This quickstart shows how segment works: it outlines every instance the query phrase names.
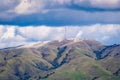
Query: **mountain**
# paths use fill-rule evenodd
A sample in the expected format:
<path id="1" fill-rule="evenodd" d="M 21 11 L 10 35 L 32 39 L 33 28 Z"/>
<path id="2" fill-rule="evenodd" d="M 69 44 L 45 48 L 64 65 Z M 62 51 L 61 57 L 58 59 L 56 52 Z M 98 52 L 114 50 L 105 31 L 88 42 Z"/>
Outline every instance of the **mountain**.
<path id="1" fill-rule="evenodd" d="M 93 40 L 86 40 L 76 39 L 66 40 L 67 39 L 59 41 L 57 40 L 53 41 L 43 42 L 34 43 L 17 47 L 12 48 L 2 49 L 0 51 L 0 80 L 119 80 L 120 78 L 120 45 L 115 44 L 113 45 L 105 45 L 97 41 Z"/>

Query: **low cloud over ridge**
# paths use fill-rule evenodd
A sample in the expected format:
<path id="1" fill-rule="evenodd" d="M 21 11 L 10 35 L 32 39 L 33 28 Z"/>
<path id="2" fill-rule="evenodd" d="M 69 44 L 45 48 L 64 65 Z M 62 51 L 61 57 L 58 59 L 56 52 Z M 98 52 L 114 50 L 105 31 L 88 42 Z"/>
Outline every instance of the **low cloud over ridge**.
<path id="1" fill-rule="evenodd" d="M 33 42 L 44 41 L 56 40 L 60 40 L 64 39 L 64 34 L 65 30 L 64 28 L 65 26 L 58 27 L 42 26 L 36 26 L 38 27 L 32 26 L 23 27 L 13 26 L 7 26 L 1 25 L 0 28 L 0 48 L 2 48 L 16 46 L 29 43 Z M 120 44 L 120 36 L 119 38 L 120 32 L 120 25 L 116 25 L 110 24 L 106 25 L 96 24 L 95 25 L 87 26 L 66 26 L 67 30 L 67 37 L 68 39 L 73 38 L 89 39 L 93 39 L 101 42 L 105 44 Z"/>

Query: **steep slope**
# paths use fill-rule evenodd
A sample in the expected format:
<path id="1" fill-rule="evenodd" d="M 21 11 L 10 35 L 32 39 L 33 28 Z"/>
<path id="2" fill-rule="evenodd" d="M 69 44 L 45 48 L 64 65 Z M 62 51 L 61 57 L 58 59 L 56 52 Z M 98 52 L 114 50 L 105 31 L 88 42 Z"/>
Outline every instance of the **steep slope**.
<path id="1" fill-rule="evenodd" d="M 120 45 L 118 45 L 106 46 L 96 41 L 92 40 L 82 40 L 78 39 L 76 40 L 72 39 L 70 40 L 55 41 L 47 42 L 35 43 L 30 45 L 26 45 L 15 48 L 11 48 L 0 50 L 0 80 L 119 80 L 120 76 L 120 62 L 119 64 L 120 58 L 119 54 L 120 52 Z"/>

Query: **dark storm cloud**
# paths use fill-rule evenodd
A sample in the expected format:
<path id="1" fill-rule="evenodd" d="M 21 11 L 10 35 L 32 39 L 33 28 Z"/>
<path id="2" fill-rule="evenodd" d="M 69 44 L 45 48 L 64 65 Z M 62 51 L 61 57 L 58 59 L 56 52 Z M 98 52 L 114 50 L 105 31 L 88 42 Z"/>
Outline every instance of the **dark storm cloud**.
<path id="1" fill-rule="evenodd" d="M 17 25 L 70 25 L 93 24 L 97 23 L 110 24 L 119 24 L 120 22 L 119 15 L 120 17 L 120 1 L 118 0 L 81 0 L 11 0 L 3 0 L 5 1 L 0 1 L 0 24 Z"/>

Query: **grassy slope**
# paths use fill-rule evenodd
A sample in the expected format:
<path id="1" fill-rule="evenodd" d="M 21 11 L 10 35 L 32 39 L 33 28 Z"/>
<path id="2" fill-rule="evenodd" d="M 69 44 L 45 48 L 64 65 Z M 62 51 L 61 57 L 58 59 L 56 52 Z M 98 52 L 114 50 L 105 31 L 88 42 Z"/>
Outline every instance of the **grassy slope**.
<path id="1" fill-rule="evenodd" d="M 67 42 L 70 42 L 71 41 L 66 42 L 68 43 L 65 42 L 52 42 L 46 45 L 41 48 L 35 49 L 32 48 L 14 49 L 0 50 L 0 80 L 43 80 L 119 80 L 120 78 L 119 70 L 120 68 L 120 62 L 119 64 L 120 59 L 118 55 L 119 52 L 120 54 L 119 48 L 112 50 L 112 51 L 116 50 L 117 52 L 111 52 L 112 57 L 110 55 L 104 59 L 98 60 L 96 60 L 96 56 L 93 52 L 92 50 L 99 48 L 99 44 L 95 42 L 93 45 L 92 42 L 87 41 L 87 45 L 85 42 L 76 43 L 72 44 Z M 113 75 L 113 73 L 117 71 L 118 69 L 117 75 Z M 51 74 L 52 72 L 53 74 L 48 77 L 48 74 Z M 114 56 L 115 53 L 117 54 L 117 57 Z M 65 44 L 65 43 L 67 44 L 67 48 Z M 95 46 L 98 45 L 98 47 Z M 109 54 L 109 49 L 108 52 Z M 47 77 L 49 78 L 44 78 Z"/>
<path id="2" fill-rule="evenodd" d="M 13 80 L 17 80 L 21 75 L 21 79 L 32 77 L 30 78 L 35 77 L 37 77 L 35 78 L 39 77 L 40 74 L 41 76 L 47 73 L 45 72 L 47 71 L 41 71 L 36 65 L 36 63 L 41 62 L 43 62 L 46 66 L 51 67 L 51 64 L 47 62 L 47 61 L 43 59 L 37 54 L 31 53 L 33 52 L 29 49 L 23 49 L 22 52 L 22 54 L 16 54 L 16 51 L 7 51 L 9 52 L 6 58 L 8 59 L 2 61 L 1 63 L 4 62 L 6 63 L 4 65 L 0 67 L 1 71 L 3 69 L 4 71 L 0 73 L 0 79 L 7 80 L 11 80 L 9 79 Z M 18 49 L 17 51 L 19 51 Z"/>
<path id="3" fill-rule="evenodd" d="M 98 80 L 110 80 L 111 78 L 111 73 L 103 68 L 99 65 L 99 62 L 98 62 L 93 59 L 89 57 L 84 55 L 85 54 L 79 53 L 79 50 L 76 50 L 74 53 L 74 55 L 78 56 L 77 57 L 69 63 L 64 65 L 61 67 L 55 70 L 55 74 L 54 74 L 47 79 L 42 79 L 45 80 L 91 80 L 97 77 Z"/>

